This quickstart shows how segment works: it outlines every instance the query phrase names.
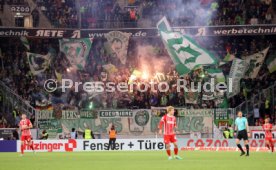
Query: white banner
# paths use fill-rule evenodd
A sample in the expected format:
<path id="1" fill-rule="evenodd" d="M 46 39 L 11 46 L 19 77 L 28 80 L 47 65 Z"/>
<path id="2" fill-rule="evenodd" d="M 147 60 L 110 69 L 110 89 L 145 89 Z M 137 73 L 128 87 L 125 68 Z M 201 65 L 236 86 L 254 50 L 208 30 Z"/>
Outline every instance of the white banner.
<path id="1" fill-rule="evenodd" d="M 73 139 L 69 139 L 67 140 L 34 140 L 34 149 L 38 152 L 65 152 L 86 151 L 104 151 L 108 150 L 109 144 L 109 139 L 98 139 L 90 140 L 76 139 L 78 140 Z M 135 151 L 156 150 L 162 150 L 166 147 L 165 146 L 163 142 L 163 139 L 158 138 L 155 139 L 120 139 L 116 140 L 115 149 L 115 150 L 126 151 Z M 17 152 L 20 152 L 21 142 L 17 140 Z M 25 146 L 26 152 L 32 152 L 28 146 Z"/>
<path id="2" fill-rule="evenodd" d="M 68 152 L 91 151 L 108 151 L 108 139 L 99 139 L 87 140 L 77 139 L 79 140 L 71 139 L 66 140 L 34 140 L 34 149 L 38 152 Z M 195 139 L 179 138 L 178 141 L 178 147 L 182 150 L 198 150 L 221 151 L 238 151 L 236 146 L 235 139 L 203 139 L 199 138 Z M 162 138 L 153 138 L 149 139 L 145 138 L 143 139 L 120 139 L 116 140 L 115 151 L 143 151 L 162 150 L 166 149 Z M 266 151 L 265 144 L 265 140 L 255 139 L 249 139 L 250 150 L 255 151 Z M 21 145 L 20 141 L 17 141 L 17 152 L 20 152 L 20 147 Z M 25 146 L 25 152 L 31 152 L 30 148 Z"/>
<path id="3" fill-rule="evenodd" d="M 252 130 L 252 138 L 255 139 L 264 139 L 265 137 L 265 132 L 262 130 Z M 275 139 L 276 137 L 276 131 L 272 131 L 273 138 Z"/>

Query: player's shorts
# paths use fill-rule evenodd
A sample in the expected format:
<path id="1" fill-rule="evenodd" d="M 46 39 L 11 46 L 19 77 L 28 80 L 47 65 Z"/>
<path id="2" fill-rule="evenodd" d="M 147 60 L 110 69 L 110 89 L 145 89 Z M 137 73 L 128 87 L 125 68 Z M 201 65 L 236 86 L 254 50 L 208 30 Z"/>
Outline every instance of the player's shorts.
<path id="1" fill-rule="evenodd" d="M 273 138 L 271 137 L 265 137 L 265 141 L 270 141 L 268 142 L 273 143 Z"/>
<path id="2" fill-rule="evenodd" d="M 31 140 L 31 136 L 21 136 L 21 141 L 25 141 L 30 142 Z"/>
<path id="3" fill-rule="evenodd" d="M 237 139 L 242 140 L 240 139 L 247 140 L 248 140 L 248 135 L 246 130 L 240 130 L 242 131 L 238 131 L 237 138 Z"/>
<path id="4" fill-rule="evenodd" d="M 176 135 L 174 134 L 172 135 L 164 135 L 164 143 L 166 144 L 173 143 L 177 142 Z"/>

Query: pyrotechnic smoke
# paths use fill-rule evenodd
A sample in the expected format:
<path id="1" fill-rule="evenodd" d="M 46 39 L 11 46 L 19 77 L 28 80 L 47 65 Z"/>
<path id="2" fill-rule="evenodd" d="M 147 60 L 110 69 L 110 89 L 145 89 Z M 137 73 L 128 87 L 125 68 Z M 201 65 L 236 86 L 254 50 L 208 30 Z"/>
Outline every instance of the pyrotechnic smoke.
<path id="1" fill-rule="evenodd" d="M 193 25 L 199 26 L 203 26 L 208 25 L 211 18 L 213 16 L 216 14 L 217 3 L 213 0 L 175 0 L 173 1 L 176 5 L 176 6 L 174 10 L 170 10 L 168 15 L 170 15 L 166 17 L 173 18 L 182 18 L 183 20 L 187 20 L 190 25 L 184 25 L 187 26 L 195 26 Z M 181 26 L 180 23 L 174 23 L 174 25 L 179 26 Z"/>
<path id="2" fill-rule="evenodd" d="M 137 53 L 139 65 L 139 70 L 143 72 L 144 73 L 148 74 L 149 78 L 150 77 L 157 72 L 164 72 L 168 70 L 172 64 L 172 62 L 168 56 L 163 56 L 158 53 L 158 49 L 159 48 L 148 45 L 141 45 L 137 47 Z"/>

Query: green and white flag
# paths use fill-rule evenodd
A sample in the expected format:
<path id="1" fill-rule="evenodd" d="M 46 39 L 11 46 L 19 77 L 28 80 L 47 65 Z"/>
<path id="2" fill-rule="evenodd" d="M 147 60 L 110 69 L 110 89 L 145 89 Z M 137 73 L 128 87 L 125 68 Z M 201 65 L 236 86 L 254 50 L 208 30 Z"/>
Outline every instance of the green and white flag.
<path id="1" fill-rule="evenodd" d="M 248 66 L 247 62 L 244 60 L 240 60 L 242 59 L 235 58 L 233 61 L 230 71 L 229 75 L 228 82 L 227 83 L 229 88 L 227 92 L 227 98 L 230 98 L 234 96 L 239 93 L 240 93 L 240 81 L 245 75 L 246 69 L 247 71 Z M 230 83 L 229 81 L 230 79 L 231 81 Z M 232 91 L 229 91 L 230 90 Z"/>
<path id="2" fill-rule="evenodd" d="M 28 41 L 26 37 L 22 36 L 21 35 L 20 39 L 22 43 L 27 49 L 29 52 L 30 50 L 30 46 Z"/>
<path id="3" fill-rule="evenodd" d="M 198 102 L 199 93 L 197 92 L 185 92 L 185 103 L 190 104 L 197 104 Z"/>
<path id="4" fill-rule="evenodd" d="M 28 64 L 29 62 L 30 69 L 33 75 L 37 75 L 43 72 L 48 68 L 51 61 L 51 54 L 49 53 L 45 55 L 43 55 L 32 53 L 27 52 Z"/>
<path id="5" fill-rule="evenodd" d="M 92 43 L 92 39 L 88 38 L 84 38 L 82 39 L 65 39 L 59 40 L 60 51 L 64 53 L 72 66 L 73 67 L 78 69 L 79 70 L 83 70 L 85 66 L 87 58 L 89 54 L 91 47 Z"/>
<path id="6" fill-rule="evenodd" d="M 267 47 L 267 48 L 259 52 L 249 56 L 244 57 L 246 58 L 246 62 L 248 63 L 248 70 L 247 70 L 245 75 L 247 76 L 245 77 L 252 78 L 256 78 L 262 65 L 267 54 L 269 49 L 269 47 Z"/>
<path id="7" fill-rule="evenodd" d="M 215 69 L 208 69 L 206 70 L 209 75 L 213 78 L 215 78 L 216 82 L 216 83 L 220 83 L 225 82 L 225 77 L 221 69 L 217 68 L 213 68 Z"/>
<path id="8" fill-rule="evenodd" d="M 217 68 L 211 68 L 206 70 L 209 75 L 210 75 L 212 79 L 213 77 L 215 80 L 215 84 L 220 83 L 225 83 L 226 81 L 225 77 L 221 69 Z M 202 100 L 215 100 L 219 102 L 221 101 L 219 100 L 223 97 L 224 93 L 222 92 L 215 91 L 214 93 L 210 92 L 206 92 L 202 94 Z"/>
<path id="9" fill-rule="evenodd" d="M 112 31 L 108 33 L 105 36 L 111 48 L 116 54 L 122 64 L 126 64 L 129 39 L 131 35 L 131 33 L 129 33 L 118 31 Z"/>
<path id="10" fill-rule="evenodd" d="M 223 60 L 224 62 L 228 62 L 234 60 L 235 56 L 232 54 L 231 54 L 228 52 L 226 56 L 225 56 Z"/>
<path id="11" fill-rule="evenodd" d="M 270 57 L 266 60 L 266 64 L 268 68 L 270 73 L 274 73 L 272 72 L 276 71 L 276 53 L 273 53 L 275 54 L 268 56 Z"/>
<path id="12" fill-rule="evenodd" d="M 172 31 L 170 26 L 168 23 L 167 19 L 164 17 L 157 23 L 157 27 L 161 35 L 164 44 L 169 54 L 175 65 L 177 72 L 181 75 L 189 73 L 192 70 L 198 67 L 198 66 L 215 64 L 217 63 L 217 59 L 211 54 L 206 50 L 199 46 L 193 39 L 186 35 L 181 35 L 181 33 Z"/>

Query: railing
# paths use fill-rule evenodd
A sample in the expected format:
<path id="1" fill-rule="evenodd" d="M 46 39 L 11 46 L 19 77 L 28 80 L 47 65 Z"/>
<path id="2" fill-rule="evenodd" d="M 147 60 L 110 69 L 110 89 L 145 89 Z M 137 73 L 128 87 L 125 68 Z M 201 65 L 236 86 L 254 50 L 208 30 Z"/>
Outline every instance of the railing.
<path id="1" fill-rule="evenodd" d="M 7 102 L 11 103 L 12 108 L 16 108 L 22 112 L 26 114 L 28 115 L 26 116 L 34 115 L 36 112 L 36 110 L 28 103 L 21 97 L 18 95 L 7 86 L 6 86 L 4 82 L 0 81 L 0 90 L 2 94 L 2 96 L 4 103 L 8 103 Z M 2 108 L 3 110 L 3 107 Z"/>
<path id="2" fill-rule="evenodd" d="M 235 112 L 242 111 L 249 120 L 249 123 L 254 123 L 254 108 L 260 108 L 262 104 L 265 104 L 265 101 L 268 96 L 270 99 L 270 112 L 274 114 L 275 114 L 275 110 L 274 108 L 276 101 L 275 95 L 276 89 L 276 81 L 273 85 L 267 88 L 260 91 L 259 92 L 258 94 L 255 94 L 252 96 L 235 108 Z M 275 119 L 274 122 L 276 121 Z"/>

